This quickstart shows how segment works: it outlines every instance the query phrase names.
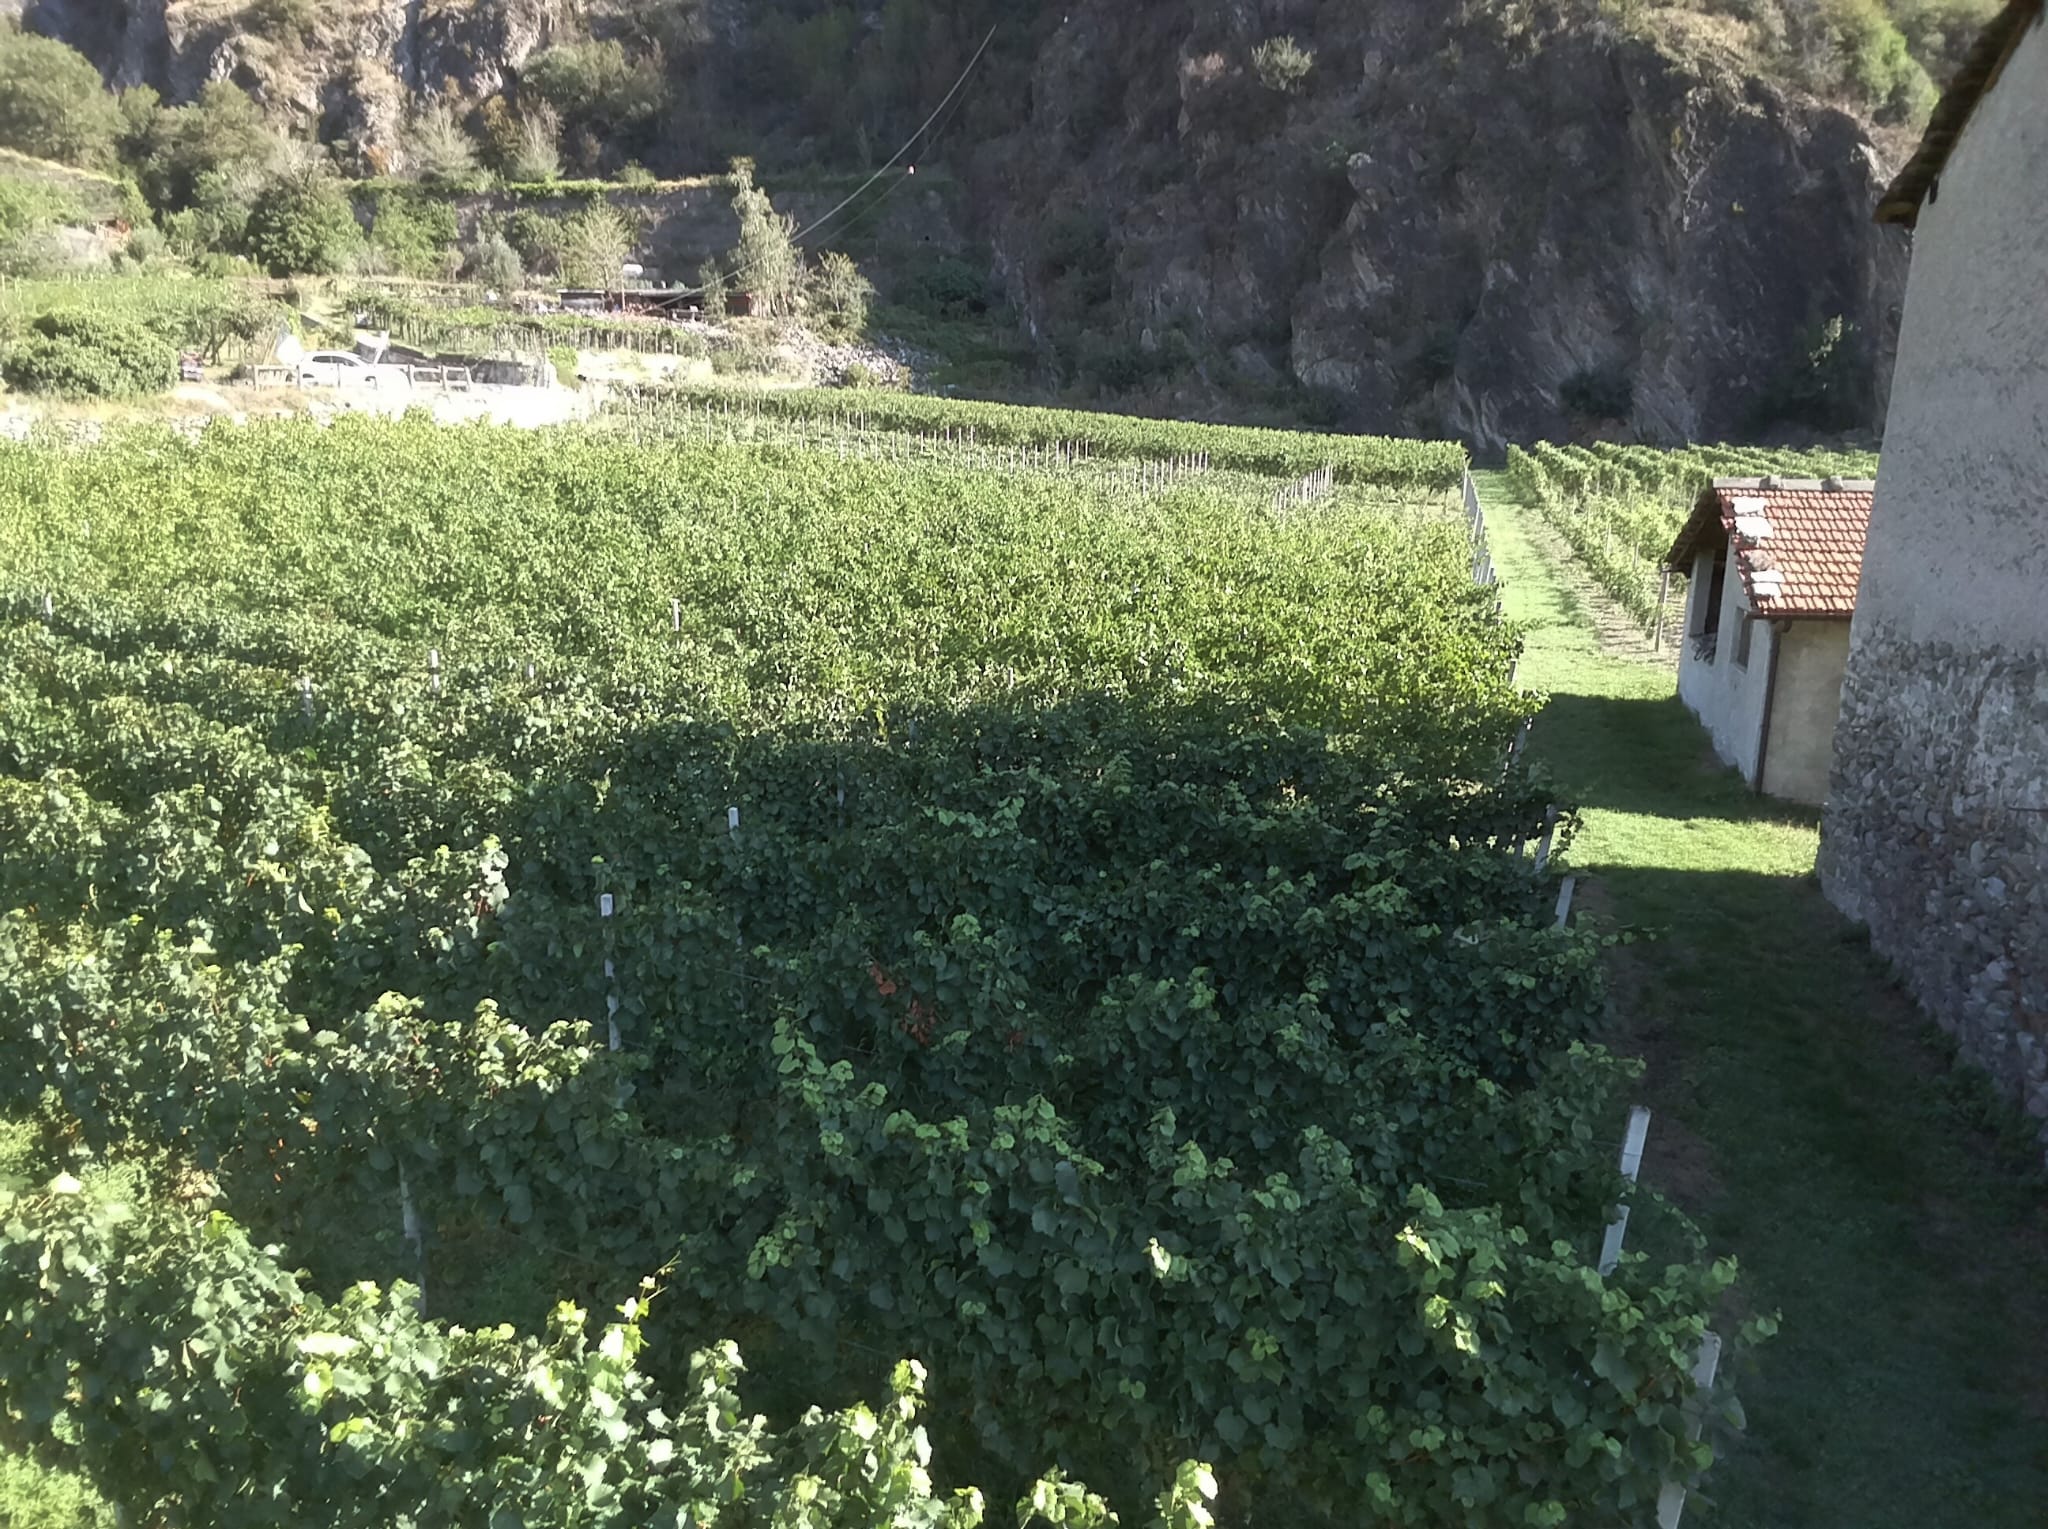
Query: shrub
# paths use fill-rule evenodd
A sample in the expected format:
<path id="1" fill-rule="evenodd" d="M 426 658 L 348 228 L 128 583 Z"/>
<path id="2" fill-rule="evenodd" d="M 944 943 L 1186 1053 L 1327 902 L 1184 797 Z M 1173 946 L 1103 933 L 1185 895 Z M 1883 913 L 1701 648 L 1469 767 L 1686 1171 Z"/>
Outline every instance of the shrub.
<path id="1" fill-rule="evenodd" d="M 505 225 L 505 237 L 528 270 L 538 272 L 559 272 L 567 242 L 564 226 L 560 220 L 532 208 L 520 208 L 511 214 Z"/>
<path id="2" fill-rule="evenodd" d="M 84 310 L 66 309 L 38 316 L 25 337 L 9 348 L 1 375 L 16 390 L 75 398 L 120 398 L 164 391 L 177 380 L 177 356 L 172 344 L 138 324 L 116 316 Z"/>
<path id="3" fill-rule="evenodd" d="M 301 170 L 274 179 L 266 185 L 250 215 L 245 237 L 250 255 L 273 276 L 333 274 L 345 269 L 363 240 L 348 199 L 338 182 L 316 170 Z"/>
<path id="4" fill-rule="evenodd" d="M 777 357 L 775 347 L 757 336 L 743 335 L 713 351 L 710 358 L 714 372 L 722 376 L 765 376 L 777 371 Z"/>
<path id="5" fill-rule="evenodd" d="M 302 46 L 309 40 L 318 19 L 319 0 L 255 0 L 246 13 L 248 28 L 257 34 L 279 42 Z"/>
<path id="6" fill-rule="evenodd" d="M 712 320 L 723 320 L 727 315 L 728 310 L 726 277 L 715 260 L 706 263 L 700 268 L 699 285 L 702 290 L 700 302 L 704 316 Z"/>
<path id="7" fill-rule="evenodd" d="M 461 274 L 465 279 L 503 292 L 514 290 L 524 282 L 525 272 L 519 255 L 502 234 L 492 233 L 482 237 L 465 252 Z"/>
<path id="8" fill-rule="evenodd" d="M 576 386 L 578 378 L 578 352 L 571 346 L 556 346 L 549 349 L 548 356 L 557 381 L 563 387 L 572 388 Z"/>
<path id="9" fill-rule="evenodd" d="M 931 316 L 949 319 L 973 318 L 986 314 L 993 305 L 991 285 L 985 272 L 969 262 L 953 256 L 943 256 L 919 270 L 908 295 L 910 306 Z"/>
<path id="10" fill-rule="evenodd" d="M 1253 69 L 1261 83 L 1271 90 L 1285 94 L 1295 93 L 1311 72 L 1315 61 L 1313 52 L 1304 48 L 1289 34 L 1268 39 L 1255 47 L 1252 55 Z"/>
<path id="11" fill-rule="evenodd" d="M 617 172 L 616 181 L 621 187 L 637 189 L 653 188 L 659 184 L 658 178 L 649 170 L 637 161 L 629 161 Z"/>
<path id="12" fill-rule="evenodd" d="M 82 54 L 52 39 L 0 26 L 0 145 L 32 156 L 95 168 L 112 163 L 126 123 L 119 102 L 104 86 L 96 68 Z"/>
<path id="13" fill-rule="evenodd" d="M 870 304 L 875 290 L 872 283 L 861 273 L 851 258 L 840 252 L 828 252 L 822 258 L 811 280 L 811 298 L 814 309 L 821 314 L 828 329 L 844 334 L 857 334 L 865 328 Z"/>

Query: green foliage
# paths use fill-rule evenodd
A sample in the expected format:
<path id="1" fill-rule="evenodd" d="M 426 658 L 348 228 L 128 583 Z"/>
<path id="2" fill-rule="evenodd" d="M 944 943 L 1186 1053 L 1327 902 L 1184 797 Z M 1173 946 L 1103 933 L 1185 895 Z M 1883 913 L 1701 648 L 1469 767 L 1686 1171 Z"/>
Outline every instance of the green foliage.
<path id="1" fill-rule="evenodd" d="M 563 170 L 560 149 L 562 122 L 560 114 L 544 101 L 515 116 L 507 109 L 501 99 L 494 99 L 485 110 L 486 130 L 495 167 L 504 178 L 515 183 L 542 185 L 558 180 Z"/>
<path id="2" fill-rule="evenodd" d="M 424 185 L 442 190 L 470 189 L 478 182 L 480 169 L 477 146 L 446 99 L 436 98 L 418 106 L 407 121 L 401 141 L 401 156 L 406 173 Z"/>
<path id="3" fill-rule="evenodd" d="M 529 58 L 521 74 L 521 93 L 555 110 L 572 140 L 588 145 L 578 156 L 582 172 L 593 173 L 602 168 L 597 145 L 620 161 L 644 149 L 669 96 L 659 48 L 649 47 L 629 55 L 622 41 L 613 38 L 600 41 L 573 42 L 547 49 Z"/>
<path id="4" fill-rule="evenodd" d="M 0 146 L 41 158 L 93 169 L 111 165 L 125 124 L 119 103 L 104 87 L 96 67 L 81 54 L 59 42 L 0 23 Z"/>
<path id="5" fill-rule="evenodd" d="M 233 226 L 239 230 L 261 180 L 277 163 L 283 146 L 249 95 L 226 81 L 209 81 L 193 105 L 154 112 L 132 125 L 138 137 L 133 147 L 138 178 L 152 205 L 172 211 L 195 207 L 224 212 L 223 203 L 234 206 Z"/>
<path id="6" fill-rule="evenodd" d="M 1890 121 L 1922 120 L 1937 94 L 1924 69 L 1910 54 L 1906 39 L 1892 20 L 1882 0 L 1822 0 L 1821 15 L 1834 51 L 1841 85 Z"/>
<path id="7" fill-rule="evenodd" d="M 22 391 L 76 398 L 121 398 L 164 391 L 175 382 L 177 357 L 170 343 L 127 318 L 84 309 L 61 309 L 36 318 L 25 335 L 7 346 L 0 372 L 9 387 Z"/>
<path id="8" fill-rule="evenodd" d="M 864 332 L 875 287 L 860 271 L 851 258 L 840 252 L 827 252 L 820 260 L 810 282 L 810 310 L 819 316 L 828 332 L 852 337 Z"/>
<path id="9" fill-rule="evenodd" d="M 728 310 L 726 276 L 715 259 L 707 262 L 700 268 L 698 284 L 701 289 L 700 308 L 705 317 L 712 322 L 724 321 Z"/>
<path id="10" fill-rule="evenodd" d="M 664 1396 L 641 1369 L 651 1280 L 596 1334 L 583 1308 L 558 1305 L 544 1337 L 524 1338 L 503 1327 L 469 1333 L 421 1320 L 406 1289 L 359 1284 L 332 1302 L 307 1289 L 228 1217 L 126 1203 L 67 1173 L 43 1193 L 0 1197 L 0 1287 L 10 1311 L 42 1314 L 0 1361 L 0 1389 L 13 1405 L 4 1432 L 47 1449 L 62 1437 L 102 1492 L 134 1521 L 231 1529 L 315 1521 L 345 1529 L 407 1523 L 427 1529 L 509 1519 L 530 1525 L 863 1528 L 890 1523 L 973 1529 L 983 1518 L 980 1492 L 935 1493 L 921 1414 L 925 1372 L 914 1360 L 895 1365 L 884 1404 L 810 1413 L 780 1435 L 740 1409 L 740 1352 L 728 1343 L 691 1355 L 686 1384 Z M 1207 1467 L 1187 1463 L 1160 1502 L 1162 1525 L 1201 1523 L 1215 1486 Z M 1050 1518 L 1100 1529 L 1105 1515 Z M 1050 1499 L 1066 1488 L 1056 1478 L 1032 1490 Z"/>
<path id="11" fill-rule="evenodd" d="M 1511 445 L 1506 456 L 1509 477 L 1531 505 L 1558 531 L 1611 597 L 1646 627 L 1655 620 L 1661 565 L 1701 490 L 1717 477 L 1874 477 L 1878 461 L 1874 454 L 1718 446 L 1666 451 L 1642 446 L 1559 447 L 1542 442 L 1527 450 Z"/>
<path id="12" fill-rule="evenodd" d="M 1405 489 L 1462 466 L 1456 449 L 1106 420 L 1102 441 L 1343 462 L 1344 488 L 1312 513 L 1273 514 L 1271 481 L 1193 475 L 1154 493 L 1055 453 L 978 469 L 972 446 L 927 464 L 789 441 L 707 447 L 376 421 L 112 437 L 76 450 L 0 447 L 0 910 L 0 1110 L 39 1112 L 81 1153 L 142 1155 L 180 1185 L 200 1171 L 275 1257 L 224 1221 L 148 1210 L 101 1224 L 88 1196 L 36 1195 L 0 1218 L 0 1414 L 45 1441 L 68 1403 L 82 1465 L 138 1522 L 268 1523 L 322 1501 L 345 1522 L 450 1522 L 516 1500 L 526 1523 L 653 1523 L 741 1469 L 718 1448 L 766 1456 L 720 1522 L 812 1503 L 821 1522 L 924 1521 L 924 1446 L 858 1407 L 894 1353 L 926 1356 L 940 1450 L 1050 1522 L 1104 1526 L 1109 1503 L 1201 1529 L 1213 1486 L 1198 1457 L 1290 1522 L 1607 1522 L 1704 1466 L 1683 1366 L 1732 1274 L 1685 1249 L 1599 1277 L 1587 1264 L 1620 1185 L 1609 1146 L 1630 1070 L 1587 1042 L 1603 1008 L 1591 939 L 1552 927 L 1552 889 L 1508 843 L 1538 831 L 1550 793 L 1500 759 L 1533 704 L 1506 680 L 1517 639 L 1470 580 L 1470 543 L 1444 495 L 1392 510 L 1352 486 L 1368 463 Z M 346 1229 L 397 1224 L 402 1202 L 453 1245 L 466 1228 L 597 1306 L 663 1267 L 660 1324 L 505 1333 L 485 1309 L 458 1335 L 376 1285 Z M 779 1416 L 824 1397 L 841 1410 L 756 1435 L 700 1357 L 737 1331 Z M 1024 411 L 966 410 L 948 429 L 1046 428 Z M 106 502 L 153 504 L 178 530 L 99 514 Z M 1036 1474 L 1055 1458 L 1104 1494 Z"/>
<path id="13" fill-rule="evenodd" d="M 610 290 L 620 286 L 622 266 L 632 258 L 636 243 L 636 230 L 624 215 L 607 202 L 594 202 L 566 225 L 559 259 L 562 275 L 572 285 Z"/>
<path id="14" fill-rule="evenodd" d="M 1200 453 L 1215 466 L 1291 480 L 1324 465 L 1334 465 L 1339 481 L 1399 490 L 1441 491 L 1457 487 L 1467 462 L 1464 449 L 1454 444 L 1143 419 L 1117 415 L 953 400 L 929 395 L 900 394 L 861 402 L 856 416 L 864 428 L 916 433 L 953 432 L 995 445 L 1072 447 L 1102 458 L 1159 460 Z M 850 417 L 847 400 L 831 390 L 780 389 L 738 397 L 716 390 L 678 389 L 673 398 L 772 420 L 847 421 Z"/>
<path id="15" fill-rule="evenodd" d="M 398 274 L 419 277 L 446 277 L 455 254 L 458 231 L 455 209 L 446 200 L 433 196 L 387 188 L 375 194 L 369 244 L 378 265 Z"/>
<path id="16" fill-rule="evenodd" d="M 345 270 L 363 242 L 348 196 L 337 181 L 314 170 L 293 170 L 267 182 L 249 217 L 244 239 L 250 255 L 272 275 L 333 274 Z"/>
<path id="17" fill-rule="evenodd" d="M 563 221 L 536 209 L 521 207 L 512 212 L 506 222 L 505 235 L 527 269 L 538 273 L 559 271 L 567 243 Z"/>
<path id="18" fill-rule="evenodd" d="M 804 256 L 794 242 L 795 221 L 775 212 L 768 193 L 755 184 L 752 161 L 739 158 L 731 164 L 735 188 L 732 205 L 739 222 L 739 239 L 726 263 L 734 286 L 752 295 L 754 316 L 771 318 L 793 316 L 802 310 L 804 294 Z"/>
<path id="19" fill-rule="evenodd" d="M 524 285 L 526 272 L 519 254 L 502 233 L 493 231 L 482 235 L 464 251 L 461 273 L 465 280 L 504 293 L 512 292 Z"/>
<path id="20" fill-rule="evenodd" d="M 253 0 L 244 13 L 250 30 L 271 40 L 293 46 L 302 46 L 309 41 L 319 19 L 319 0 Z"/>
<path id="21" fill-rule="evenodd" d="M 1252 51 L 1253 70 L 1260 82 L 1268 89 L 1285 94 L 1292 94 L 1299 90 L 1313 70 L 1315 61 L 1313 52 L 1305 48 L 1291 35 L 1281 35 L 1261 41 Z"/>
<path id="22" fill-rule="evenodd" d="M 1867 379 L 1872 374 L 1862 333 L 1837 315 L 1814 324 L 1800 338 L 1791 360 L 1759 389 L 1752 406 L 1752 429 L 1765 430 L 1791 424 L 1822 431 L 1852 430 L 1868 418 L 1873 405 Z"/>

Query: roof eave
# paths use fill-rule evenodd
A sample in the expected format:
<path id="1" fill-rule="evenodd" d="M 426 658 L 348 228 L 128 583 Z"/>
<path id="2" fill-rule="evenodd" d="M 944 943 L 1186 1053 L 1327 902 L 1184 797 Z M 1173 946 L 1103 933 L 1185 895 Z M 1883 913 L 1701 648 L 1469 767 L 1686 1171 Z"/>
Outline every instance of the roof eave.
<path id="1" fill-rule="evenodd" d="M 1922 206 L 1938 195 L 1938 180 L 1982 98 L 1994 87 L 2029 26 L 2042 20 L 2045 0 L 2009 0 L 2005 8 L 1986 27 L 1934 109 L 1920 145 L 1884 193 L 1873 216 L 1878 223 L 1915 227 Z"/>

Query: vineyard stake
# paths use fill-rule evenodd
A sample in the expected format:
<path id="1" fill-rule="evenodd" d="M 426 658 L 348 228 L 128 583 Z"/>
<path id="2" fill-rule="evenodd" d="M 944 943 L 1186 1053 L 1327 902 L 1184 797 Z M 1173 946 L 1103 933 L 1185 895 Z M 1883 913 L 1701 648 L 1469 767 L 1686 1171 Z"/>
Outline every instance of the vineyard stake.
<path id="1" fill-rule="evenodd" d="M 441 693 L 441 659 L 438 649 L 430 648 L 428 656 L 428 667 L 431 693 L 437 698 Z"/>
<path id="2" fill-rule="evenodd" d="M 1560 815 L 1558 806 L 1553 805 L 1546 809 L 1545 825 L 1536 854 L 1532 875 L 1541 876 L 1549 861 L 1554 834 Z"/>
<path id="3" fill-rule="evenodd" d="M 615 984 L 615 964 L 609 953 L 603 963 L 606 991 L 609 1049 L 614 1052 L 622 1050 L 622 1039 L 616 1017 L 620 1007 Z M 608 951 L 612 946 L 613 936 L 610 921 L 614 917 L 615 905 L 613 894 L 605 893 L 600 896 L 599 903 L 600 918 L 605 921 L 604 939 Z"/>
<path id="4" fill-rule="evenodd" d="M 1561 929 L 1567 926 L 1571 914 L 1571 909 L 1576 887 L 1576 875 L 1568 875 L 1562 879 L 1556 906 L 1554 927 Z"/>
<path id="5" fill-rule="evenodd" d="M 1721 1352 L 1721 1341 L 1718 1334 L 1710 1331 L 1704 1335 L 1690 1376 L 1697 1390 L 1706 1391 L 1713 1385 Z M 1687 1487 L 1671 1481 L 1663 1487 L 1658 1500 L 1658 1529 L 1678 1529 L 1687 1497 Z M 1700 1422 L 1696 1419 L 1688 1425 L 1688 1441 L 1696 1441 L 1700 1432 Z"/>
<path id="6" fill-rule="evenodd" d="M 302 714 L 310 719 L 314 713 L 314 707 L 313 686 L 310 677 L 302 676 L 300 689 Z"/>
<path id="7" fill-rule="evenodd" d="M 1621 1152 L 1619 1167 L 1623 1178 L 1631 1187 L 1637 1183 L 1651 1116 L 1648 1107 L 1632 1106 Z M 1618 1267 L 1630 1210 L 1629 1204 L 1625 1199 L 1617 1208 L 1615 1217 L 1606 1228 L 1598 1269 L 1604 1279 Z"/>

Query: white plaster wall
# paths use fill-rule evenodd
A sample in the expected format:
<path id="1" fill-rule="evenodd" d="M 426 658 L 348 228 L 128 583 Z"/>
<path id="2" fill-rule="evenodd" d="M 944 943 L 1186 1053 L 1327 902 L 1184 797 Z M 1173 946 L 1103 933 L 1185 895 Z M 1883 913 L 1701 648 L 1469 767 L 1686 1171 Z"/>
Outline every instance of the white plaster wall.
<path id="1" fill-rule="evenodd" d="M 1855 624 L 1891 626 L 1898 640 L 2026 650 L 2048 649 L 2048 103 L 2048 26 L 2034 25 L 1972 117 L 1917 225 L 1879 478 Z"/>
<path id="2" fill-rule="evenodd" d="M 1771 705 L 1770 742 L 1764 757 L 1763 790 L 1773 796 L 1817 806 L 1826 800 L 1844 675 L 1850 647 L 1850 623 L 1845 620 L 1794 621 L 1777 640 L 1776 692 Z"/>
<path id="3" fill-rule="evenodd" d="M 1703 552 L 1695 565 L 1689 593 L 1685 645 L 1680 657 L 1680 698 L 1699 718 L 1709 733 L 1717 756 L 1740 771 L 1746 781 L 1755 786 L 1767 675 L 1774 636 L 1767 623 L 1759 622 L 1752 631 L 1750 661 L 1745 668 L 1734 663 L 1740 627 L 1746 609 L 1741 578 L 1732 565 L 1725 579 L 1716 658 L 1710 664 L 1693 656 L 1694 635 L 1699 623 L 1696 602 L 1707 599 L 1712 583 L 1713 554 Z"/>

